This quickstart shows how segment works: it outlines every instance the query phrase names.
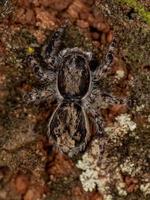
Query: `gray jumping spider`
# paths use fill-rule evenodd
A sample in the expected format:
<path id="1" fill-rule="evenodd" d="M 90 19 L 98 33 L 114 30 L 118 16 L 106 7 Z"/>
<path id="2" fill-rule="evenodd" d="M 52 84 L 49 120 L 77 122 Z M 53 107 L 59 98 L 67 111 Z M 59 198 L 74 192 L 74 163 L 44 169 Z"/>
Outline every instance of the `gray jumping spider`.
<path id="1" fill-rule="evenodd" d="M 110 45 L 106 56 L 106 60 L 103 65 L 95 66 L 93 53 L 84 51 L 76 47 L 72 48 L 61 49 L 63 36 L 64 36 L 65 27 L 60 27 L 57 31 L 53 33 L 52 37 L 48 40 L 47 44 L 42 46 L 39 54 L 29 55 L 27 61 L 41 82 L 45 82 L 48 83 L 44 89 L 38 90 L 34 89 L 27 95 L 28 101 L 38 103 L 43 100 L 50 101 L 55 96 L 57 100 L 58 104 L 49 120 L 48 127 L 48 136 L 59 150 L 67 154 L 71 157 L 76 154 L 85 149 L 92 136 L 90 128 L 90 119 L 87 114 L 88 112 L 95 124 L 96 136 L 100 137 L 101 145 L 100 150 L 103 151 L 104 145 L 103 139 L 105 137 L 102 118 L 99 110 L 98 109 L 100 102 L 96 100 L 98 95 L 109 103 L 121 103 L 122 100 L 102 92 L 97 88 L 96 90 L 95 84 L 96 80 L 100 80 L 103 75 L 110 67 L 113 61 L 114 40 Z M 46 67 L 42 67 L 43 62 Z"/>

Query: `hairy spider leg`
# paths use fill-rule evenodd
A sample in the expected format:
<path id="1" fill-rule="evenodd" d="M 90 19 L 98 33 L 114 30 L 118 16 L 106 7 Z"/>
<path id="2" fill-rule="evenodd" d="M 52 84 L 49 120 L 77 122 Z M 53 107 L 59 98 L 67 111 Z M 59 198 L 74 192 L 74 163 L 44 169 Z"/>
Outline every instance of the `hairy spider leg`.
<path id="1" fill-rule="evenodd" d="M 126 98 L 120 98 L 106 92 L 101 92 L 101 94 L 100 94 L 103 100 L 107 103 L 111 105 L 112 104 L 126 104 L 128 107 L 128 99 Z"/>
<path id="2" fill-rule="evenodd" d="M 105 62 L 99 66 L 97 68 L 94 72 L 93 75 L 94 80 L 96 81 L 100 79 L 105 73 L 107 73 L 111 67 L 114 59 L 115 42 L 115 41 L 114 39 L 109 46 L 108 51 L 105 58 Z"/>
<path id="3" fill-rule="evenodd" d="M 55 66 L 56 66 L 56 57 L 59 55 L 57 55 L 59 52 L 62 45 L 62 41 L 64 34 L 66 26 L 63 26 L 53 33 L 47 44 L 40 48 L 40 52 L 36 52 L 36 53 L 27 57 L 26 61 L 28 64 L 33 70 L 36 75 L 39 79 L 41 81 L 53 82 L 55 79 L 56 74 L 55 73 L 57 69 Z M 45 69 L 42 67 L 42 63 L 47 68 L 48 69 Z"/>
<path id="4" fill-rule="evenodd" d="M 92 104 L 93 104 L 97 101 L 97 104 L 98 102 L 99 101 L 103 102 L 101 101 L 103 101 L 109 105 L 118 104 L 124 104 L 128 107 L 130 106 L 127 104 L 131 103 L 128 101 L 130 101 L 127 97 L 123 98 L 117 97 L 110 93 L 105 92 L 101 91 L 100 91 L 98 87 L 94 85 L 94 81 L 91 85 L 92 85 L 88 96 L 87 97 L 88 102 Z M 96 88 L 92 88 L 93 85 Z M 98 96 L 99 98 L 99 99 L 98 101 L 97 98 Z M 100 102 L 99 105 L 101 104 Z"/>
<path id="5" fill-rule="evenodd" d="M 109 141 L 108 137 L 105 132 L 104 129 L 104 125 L 102 117 L 100 114 L 100 110 L 98 113 L 100 102 L 98 101 L 103 101 L 103 100 L 109 104 L 126 104 L 126 106 L 128 102 L 127 99 L 123 99 L 116 97 L 111 94 L 107 94 L 109 93 L 99 91 L 99 90 L 100 89 L 96 88 L 92 90 L 91 91 L 88 96 L 84 99 L 82 99 L 83 103 L 83 106 L 86 110 L 86 112 L 90 112 L 91 115 L 95 122 L 96 130 L 96 138 L 100 138 L 99 148 L 100 150 L 100 158 L 98 159 L 102 160 L 104 151 L 106 146 Z M 99 97 L 99 99 L 97 98 L 95 97 Z M 95 104 L 96 102 L 96 106 Z"/>
<path id="6" fill-rule="evenodd" d="M 83 100 L 83 106 L 88 114 L 88 112 L 89 112 L 96 123 L 95 122 L 96 128 L 96 135 L 102 136 L 104 133 L 104 126 L 102 118 L 100 114 L 101 113 L 98 113 L 93 107 L 92 109 L 92 104 L 93 100 L 92 96 L 88 96 L 87 98 Z"/>
<path id="7" fill-rule="evenodd" d="M 100 157 L 98 158 L 101 160 L 103 156 L 103 154 L 105 151 L 105 147 L 108 141 L 108 138 L 106 134 L 105 133 L 104 129 L 104 125 L 102 117 L 100 114 L 100 111 L 99 113 L 94 110 L 96 109 L 92 108 L 91 100 L 92 102 L 93 100 L 93 98 L 91 99 L 88 97 L 84 102 L 83 104 L 85 109 L 86 109 L 86 112 L 89 112 L 92 116 L 92 117 L 95 122 L 96 130 L 95 139 L 99 138 L 97 139 L 100 141 L 99 144 Z"/>
<path id="8" fill-rule="evenodd" d="M 51 71 L 50 69 L 48 70 L 42 68 L 40 63 L 39 63 L 34 55 L 30 55 L 27 57 L 27 61 L 26 61 L 28 64 L 32 69 L 38 79 L 43 82 L 44 81 L 52 83 L 56 78 L 55 79 L 55 74 L 52 69 Z"/>
<path id="9" fill-rule="evenodd" d="M 41 89 L 35 89 L 37 88 L 32 89 L 32 91 L 27 94 L 24 95 L 24 100 L 27 104 L 34 103 L 36 105 L 40 104 L 40 102 L 45 101 L 49 102 L 48 103 L 52 101 L 55 97 L 54 94 L 54 90 L 48 87 L 43 89 L 39 90 Z"/>
<path id="10" fill-rule="evenodd" d="M 61 27 L 56 30 L 48 40 L 46 44 L 42 48 L 42 56 L 44 59 L 44 60 L 48 66 L 48 68 L 53 68 L 56 72 L 57 68 L 55 68 L 55 66 L 57 61 L 56 57 L 57 58 L 59 52 L 60 52 L 62 45 L 62 43 L 65 31 L 67 25 L 65 25 Z"/>

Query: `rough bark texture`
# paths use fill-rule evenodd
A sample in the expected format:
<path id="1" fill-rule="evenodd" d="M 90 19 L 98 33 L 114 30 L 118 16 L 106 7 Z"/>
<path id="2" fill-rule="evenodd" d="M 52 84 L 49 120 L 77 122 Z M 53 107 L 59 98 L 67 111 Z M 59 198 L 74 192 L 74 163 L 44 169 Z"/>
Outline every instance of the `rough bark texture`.
<path id="1" fill-rule="evenodd" d="M 149 134 L 150 130 L 150 12 L 150 5 L 149 0 L 87 0 L 64 0 L 5 0 L 0 2 L 0 200 L 112 200 L 146 200 L 150 199 L 150 171 L 149 160 L 150 138 Z M 102 60 L 106 54 L 108 46 L 114 37 L 116 41 L 115 61 L 111 69 L 105 79 L 101 81 L 100 89 L 110 91 L 119 97 L 125 98 L 129 96 L 131 104 L 129 108 L 123 105 L 102 106 L 101 110 L 105 123 L 106 132 L 110 138 L 110 144 L 107 144 L 106 152 L 103 159 L 99 160 L 100 154 L 97 150 L 97 141 L 92 142 L 86 151 L 72 159 L 54 150 L 46 135 L 47 131 L 47 124 L 48 120 L 56 106 L 55 102 L 50 105 L 43 103 L 38 106 L 32 105 L 27 105 L 23 98 L 23 94 L 32 90 L 33 87 L 40 87 L 36 77 L 34 77 L 32 72 L 24 63 L 26 56 L 34 51 L 34 49 L 44 42 L 47 37 L 58 27 L 67 22 L 70 24 L 66 32 L 64 39 L 64 47 L 79 47 L 85 50 L 94 52 L 99 60 Z"/>

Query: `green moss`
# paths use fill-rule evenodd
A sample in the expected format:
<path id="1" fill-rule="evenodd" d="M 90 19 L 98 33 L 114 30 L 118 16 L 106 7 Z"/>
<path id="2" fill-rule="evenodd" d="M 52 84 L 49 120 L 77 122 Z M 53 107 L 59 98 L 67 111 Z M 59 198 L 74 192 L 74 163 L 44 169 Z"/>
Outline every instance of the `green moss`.
<path id="1" fill-rule="evenodd" d="M 146 11 L 145 8 L 141 3 L 137 2 L 137 0 L 116 0 L 120 2 L 120 3 L 124 3 L 133 8 L 137 11 L 140 16 L 144 19 L 146 23 L 150 25 L 150 12 Z"/>

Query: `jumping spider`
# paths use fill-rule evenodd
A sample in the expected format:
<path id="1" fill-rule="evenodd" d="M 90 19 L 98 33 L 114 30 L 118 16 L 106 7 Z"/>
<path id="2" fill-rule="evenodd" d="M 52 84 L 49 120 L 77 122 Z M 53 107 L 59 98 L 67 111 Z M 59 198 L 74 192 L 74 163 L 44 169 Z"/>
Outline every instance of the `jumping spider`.
<path id="1" fill-rule="evenodd" d="M 48 124 L 48 136 L 54 143 L 56 148 L 72 157 L 85 149 L 92 136 L 90 128 L 90 117 L 94 120 L 96 132 L 95 135 L 99 137 L 101 145 L 100 150 L 103 151 L 105 138 L 103 126 L 103 121 L 99 110 L 98 109 L 100 102 L 96 100 L 99 95 L 108 102 L 112 104 L 117 103 L 122 103 L 122 100 L 116 98 L 111 95 L 102 92 L 97 88 L 95 86 L 96 81 L 100 79 L 110 67 L 112 64 L 113 60 L 114 40 L 110 45 L 106 56 L 106 60 L 103 65 L 95 66 L 94 57 L 93 53 L 84 51 L 76 47 L 72 48 L 61 49 L 63 36 L 65 31 L 65 27 L 61 27 L 55 32 L 53 34 L 46 44 L 41 47 L 40 53 L 36 53 L 28 56 L 27 61 L 29 65 L 33 70 L 40 81 L 48 83 L 45 87 L 40 90 L 35 89 L 26 95 L 29 102 L 39 103 L 43 100 L 50 101 L 54 97 L 56 97 L 58 104 L 50 118 Z M 46 68 L 42 67 L 43 63 Z"/>

